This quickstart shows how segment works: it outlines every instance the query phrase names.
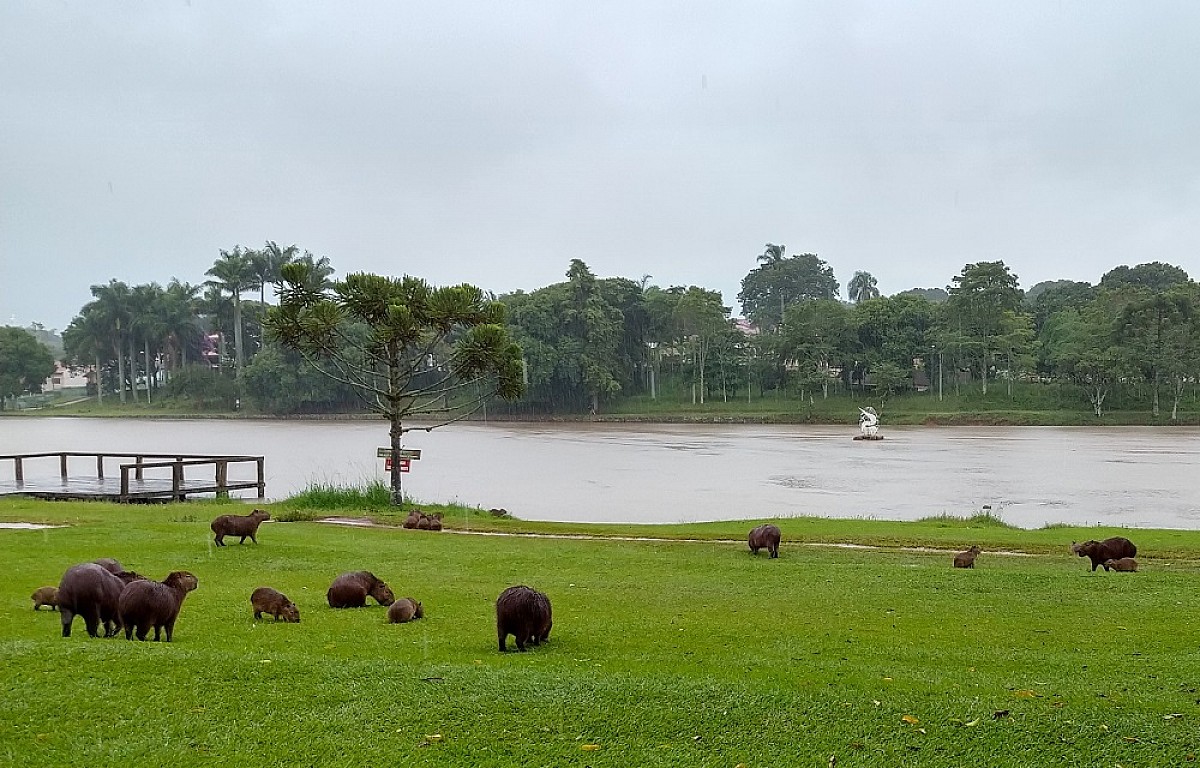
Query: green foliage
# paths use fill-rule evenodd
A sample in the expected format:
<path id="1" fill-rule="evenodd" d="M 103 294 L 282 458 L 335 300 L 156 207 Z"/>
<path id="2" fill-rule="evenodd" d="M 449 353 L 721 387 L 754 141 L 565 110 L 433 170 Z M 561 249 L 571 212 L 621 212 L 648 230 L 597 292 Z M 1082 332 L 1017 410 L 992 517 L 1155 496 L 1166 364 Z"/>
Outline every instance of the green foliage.
<path id="1" fill-rule="evenodd" d="M 745 312 L 760 328 L 774 328 L 781 325 L 786 307 L 797 302 L 815 299 L 835 299 L 839 293 L 839 284 L 831 268 L 815 254 L 807 253 L 784 258 L 785 246 L 767 244 L 765 252 L 758 257 L 761 264 L 743 278 L 738 299 L 742 304 Z"/>
<path id="2" fill-rule="evenodd" d="M 11 326 L 2 326 L 0 330 L 0 411 L 4 408 L 5 400 L 27 392 L 40 393 L 44 382 L 55 370 L 54 360 L 49 349 L 26 330 Z"/>
<path id="3" fill-rule="evenodd" d="M 70 521 L 65 529 L 5 532 L 0 553 L 14 575 L 0 583 L 0 685 L 8 693 L 0 721 L 0 753 L 29 768 L 80 764 L 260 765 L 793 765 L 878 766 L 914 759 L 928 766 L 1023 766 L 1105 761 L 1127 765 L 1181 765 L 1196 748 L 1190 722 L 1199 667 L 1189 613 L 1178 604 L 1200 572 L 1195 532 L 1144 531 L 1134 536 L 1145 556 L 1141 574 L 1093 574 L 1065 549 L 1070 540 L 1130 532 L 1093 529 L 1020 532 L 991 526 L 780 520 L 785 538 L 778 561 L 748 555 L 744 535 L 755 520 L 668 528 L 673 535 L 722 530 L 726 541 L 632 541 L 487 537 L 293 523 L 264 523 L 256 545 L 211 548 L 207 521 L 228 508 L 194 504 L 175 520 L 128 507 L 0 502 L 4 518 Z M 71 639 L 60 638 L 56 613 L 30 610 L 29 594 L 74 564 L 107 555 L 157 579 L 180 568 L 196 574 L 200 587 L 184 601 L 171 645 L 87 638 L 77 624 Z M 524 654 L 496 652 L 493 602 L 500 589 L 527 582 L 549 594 L 555 623 L 548 644 Z M 329 610 L 323 593 L 337 573 L 364 567 L 425 604 L 423 620 L 389 626 L 383 607 Z M 301 624 L 253 621 L 248 595 L 266 583 L 299 604 Z M 840 535 L 847 544 L 881 539 L 944 547 L 936 552 L 831 548 L 806 544 Z M 984 549 L 973 572 L 950 568 L 950 552 L 978 542 Z M 1036 556 L 1004 556 L 998 549 L 1045 552 Z"/>
<path id="4" fill-rule="evenodd" d="M 224 411 L 236 409 L 239 391 L 236 381 L 205 365 L 193 365 L 182 369 L 174 374 L 166 387 L 165 394 L 175 403 L 197 411 Z"/>

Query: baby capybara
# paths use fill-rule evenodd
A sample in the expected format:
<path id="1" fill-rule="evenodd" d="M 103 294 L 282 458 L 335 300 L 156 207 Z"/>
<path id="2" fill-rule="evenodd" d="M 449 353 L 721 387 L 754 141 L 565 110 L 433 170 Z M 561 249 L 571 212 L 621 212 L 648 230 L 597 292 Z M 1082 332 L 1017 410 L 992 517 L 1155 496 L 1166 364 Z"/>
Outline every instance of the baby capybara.
<path id="1" fill-rule="evenodd" d="M 288 623 L 300 623 L 300 616 L 297 606 L 284 595 L 275 589 L 268 587 L 259 587 L 253 591 L 250 599 L 252 604 L 255 619 L 259 621 L 264 613 L 272 615 L 275 621 L 279 621 L 281 617 Z"/>
<path id="2" fill-rule="evenodd" d="M 780 530 L 777 526 L 769 524 L 763 524 L 751 530 L 748 537 L 748 542 L 751 553 L 756 554 L 761 547 L 767 549 L 771 558 L 777 558 L 781 534 Z"/>
<path id="3" fill-rule="evenodd" d="M 1138 568 L 1137 561 L 1129 556 L 1125 558 L 1113 559 L 1106 560 L 1102 565 L 1106 571 L 1112 570 L 1120 572 L 1136 572 Z"/>
<path id="4" fill-rule="evenodd" d="M 401 525 L 407 529 L 413 529 L 417 528 L 423 516 L 422 511 L 413 508 Z"/>
<path id="5" fill-rule="evenodd" d="M 373 597 L 380 605 L 389 606 L 395 601 L 393 593 L 386 583 L 367 571 L 359 571 L 342 574 L 334 580 L 327 592 L 327 600 L 330 608 L 347 608 L 364 607 L 368 596 Z"/>
<path id="6" fill-rule="evenodd" d="M 1129 540 L 1123 537 L 1112 537 L 1100 542 L 1090 540 L 1080 544 L 1072 542 L 1071 551 L 1081 557 L 1088 556 L 1091 561 L 1091 568 L 1093 572 L 1108 559 L 1133 558 L 1137 552 L 1136 546 Z"/>
<path id="7" fill-rule="evenodd" d="M 518 650 L 524 651 L 526 643 L 536 645 L 548 638 L 552 625 L 551 603 L 545 594 L 524 585 L 508 587 L 501 593 L 496 602 L 496 622 L 499 651 L 506 652 L 506 640 L 508 635 L 513 634 Z"/>
<path id="8" fill-rule="evenodd" d="M 83 617 L 89 636 L 98 637 L 100 624 L 104 624 L 106 638 L 115 635 L 119 626 L 119 599 L 126 585 L 122 579 L 97 563 L 84 563 L 68 569 L 62 578 L 58 587 L 57 594 L 63 637 L 70 637 L 73 618 L 77 614 Z"/>
<path id="9" fill-rule="evenodd" d="M 980 546 L 976 545 L 963 552 L 956 554 L 954 558 L 953 564 L 955 568 L 974 568 L 975 560 L 981 551 Z"/>
<path id="10" fill-rule="evenodd" d="M 195 590 L 198 586 L 198 579 L 188 571 L 176 571 L 171 573 L 161 582 L 142 580 L 132 582 L 123 591 L 119 600 L 120 617 L 127 639 L 132 639 L 135 630 L 139 640 L 145 640 L 150 627 L 154 629 L 154 641 L 160 641 L 160 631 L 165 630 L 165 641 L 172 642 L 173 628 L 181 606 L 188 592 Z"/>
<path id="11" fill-rule="evenodd" d="M 222 515 L 214 519 L 210 526 L 214 534 L 214 542 L 219 546 L 225 546 L 223 540 L 225 536 L 240 536 L 240 543 L 244 544 L 247 536 L 257 545 L 256 535 L 259 525 L 265 520 L 270 520 L 270 514 L 263 510 L 256 509 L 249 515 Z"/>
<path id="12" fill-rule="evenodd" d="M 31 597 L 33 602 L 33 610 L 38 610 L 43 605 L 51 607 L 52 610 L 57 610 L 57 588 L 50 586 L 44 586 L 34 591 Z"/>
<path id="13" fill-rule="evenodd" d="M 388 608 L 388 619 L 390 623 L 405 623 L 415 619 L 423 618 L 423 604 L 410 597 L 398 599 Z"/>

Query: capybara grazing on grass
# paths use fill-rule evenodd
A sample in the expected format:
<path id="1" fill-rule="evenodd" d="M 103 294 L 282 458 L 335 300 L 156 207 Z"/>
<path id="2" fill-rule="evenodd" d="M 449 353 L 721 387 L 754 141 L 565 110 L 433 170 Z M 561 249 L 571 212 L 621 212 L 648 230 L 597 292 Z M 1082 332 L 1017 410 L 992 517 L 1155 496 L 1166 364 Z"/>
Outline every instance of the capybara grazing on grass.
<path id="1" fill-rule="evenodd" d="M 130 583 L 121 594 L 119 602 L 120 616 L 127 639 L 132 639 L 135 629 L 138 640 L 145 640 L 150 627 L 154 629 L 154 641 L 160 641 L 160 631 L 165 630 L 165 641 L 172 642 L 173 628 L 181 606 L 188 592 L 195 590 L 198 586 L 198 579 L 188 571 L 176 571 L 171 573 L 161 582 L 141 580 Z"/>
<path id="2" fill-rule="evenodd" d="M 415 619 L 423 618 L 423 604 L 410 597 L 404 597 L 396 600 L 388 609 L 388 619 L 390 623 L 405 623 Z"/>
<path id="3" fill-rule="evenodd" d="M 219 546 L 225 546 L 223 539 L 227 536 L 240 536 L 240 543 L 244 544 L 247 536 L 257 545 L 256 535 L 259 525 L 265 520 L 270 520 L 270 514 L 263 510 L 256 509 L 249 515 L 222 515 L 213 520 L 210 527 L 214 534 L 214 542 Z"/>
<path id="4" fill-rule="evenodd" d="M 751 530 L 748 537 L 749 548 L 752 554 L 756 554 L 762 548 L 767 549 L 771 558 L 777 558 L 781 534 L 780 530 L 777 526 L 769 524 L 763 524 Z"/>
<path id="5" fill-rule="evenodd" d="M 83 617 L 89 636 L 98 637 L 100 624 L 104 624 L 106 638 L 115 635 L 119 626 L 119 599 L 126 585 L 118 576 L 96 563 L 84 563 L 68 569 L 60 581 L 57 592 L 58 605 L 60 610 L 63 637 L 70 637 L 73 618 L 77 614 Z"/>
<path id="6" fill-rule="evenodd" d="M 974 568 L 976 558 L 981 551 L 980 546 L 976 545 L 963 552 L 956 554 L 954 558 L 953 564 L 955 568 Z"/>
<path id="7" fill-rule="evenodd" d="M 1100 542 L 1092 540 L 1081 543 L 1072 543 L 1071 550 L 1080 557 L 1088 556 L 1091 561 L 1091 568 L 1093 572 L 1108 559 L 1133 558 L 1137 552 L 1136 546 L 1129 540 L 1123 537 L 1112 537 Z"/>
<path id="8" fill-rule="evenodd" d="M 272 615 L 275 621 L 279 621 L 281 617 L 288 623 L 300 623 L 300 616 L 297 606 L 284 595 L 275 589 L 268 587 L 260 587 L 254 590 L 250 598 L 256 620 L 261 619 L 264 613 Z"/>
<path id="9" fill-rule="evenodd" d="M 393 593 L 386 583 L 367 571 L 343 573 L 334 580 L 327 592 L 327 600 L 330 608 L 349 608 L 364 607 L 368 596 L 373 597 L 380 605 L 391 606 L 395 600 Z"/>
<path id="10" fill-rule="evenodd" d="M 506 640 L 508 635 L 513 635 L 519 651 L 524 651 L 526 643 L 536 645 L 548 638 L 552 625 L 551 605 L 545 594 L 524 585 L 508 587 L 501 593 L 496 602 L 496 622 L 499 651 L 506 652 Z"/>
<path id="11" fill-rule="evenodd" d="M 1137 561 L 1131 557 L 1112 559 L 1106 560 L 1102 565 L 1106 571 L 1112 570 L 1120 572 L 1136 572 L 1138 568 Z"/>
<path id="12" fill-rule="evenodd" d="M 32 594 L 33 608 L 36 612 L 43 605 L 48 606 L 53 610 L 57 610 L 57 588 L 52 586 L 46 586 L 36 589 Z"/>

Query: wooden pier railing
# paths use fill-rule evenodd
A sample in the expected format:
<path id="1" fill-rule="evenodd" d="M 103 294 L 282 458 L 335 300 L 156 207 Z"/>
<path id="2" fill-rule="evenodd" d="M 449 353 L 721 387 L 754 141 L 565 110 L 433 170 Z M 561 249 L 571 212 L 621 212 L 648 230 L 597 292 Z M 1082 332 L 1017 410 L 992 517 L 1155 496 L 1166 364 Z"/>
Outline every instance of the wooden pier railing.
<path id="1" fill-rule="evenodd" d="M 211 493 L 219 497 L 228 496 L 231 490 L 256 489 L 259 499 L 265 496 L 264 456 L 89 452 L 43 452 L 35 453 L 0 455 L 0 467 L 6 461 L 12 461 L 14 483 L 0 482 L 0 495 L 19 494 L 58 499 L 104 499 L 123 502 L 162 500 L 181 501 L 189 495 Z M 40 476 L 26 480 L 27 462 L 58 459 L 58 484 L 48 483 Z M 71 459 L 95 459 L 95 475 L 70 475 Z M 230 466 L 254 464 L 256 473 L 255 479 L 230 479 Z M 119 479 L 106 477 L 106 464 L 118 460 Z M 170 469 L 170 478 L 147 477 L 147 471 Z M 199 467 L 211 467 L 212 471 L 201 478 L 197 477 Z"/>

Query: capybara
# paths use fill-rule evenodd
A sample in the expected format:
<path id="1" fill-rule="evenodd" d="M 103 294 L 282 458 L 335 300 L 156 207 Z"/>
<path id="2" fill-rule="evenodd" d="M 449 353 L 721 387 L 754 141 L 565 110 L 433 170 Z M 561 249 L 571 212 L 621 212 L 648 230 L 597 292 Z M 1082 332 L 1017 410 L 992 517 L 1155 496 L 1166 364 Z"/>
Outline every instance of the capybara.
<path id="1" fill-rule="evenodd" d="M 423 516 L 422 511 L 413 508 L 401 525 L 407 529 L 413 529 L 417 528 Z"/>
<path id="2" fill-rule="evenodd" d="M 761 547 L 767 549 L 771 558 L 777 558 L 781 534 L 780 530 L 777 526 L 769 524 L 763 524 L 751 530 L 748 537 L 748 542 L 751 553 L 756 554 Z"/>
<path id="3" fill-rule="evenodd" d="M 33 608 L 36 612 L 43 605 L 51 607 L 52 610 L 57 610 L 57 588 L 52 586 L 46 586 L 36 589 L 32 594 Z"/>
<path id="4" fill-rule="evenodd" d="M 222 515 L 213 520 L 210 526 L 214 534 L 214 542 L 219 546 L 225 546 L 223 540 L 225 536 L 240 536 L 240 543 L 244 544 L 247 536 L 257 545 L 256 533 L 260 524 L 265 520 L 270 520 L 270 514 L 263 510 L 256 509 L 249 515 Z"/>
<path id="5" fill-rule="evenodd" d="M 1080 557 L 1088 556 L 1091 561 L 1091 568 L 1093 572 L 1108 559 L 1133 558 L 1137 552 L 1136 546 L 1129 539 L 1122 537 L 1112 537 L 1100 542 L 1092 540 L 1081 543 L 1072 543 L 1071 550 Z"/>
<path id="6" fill-rule="evenodd" d="M 443 530 L 443 522 L 442 524 L 443 515 L 439 512 L 431 516 L 427 515 L 429 522 L 429 529 L 439 531 Z"/>
<path id="7" fill-rule="evenodd" d="M 386 583 L 367 571 L 345 573 L 337 577 L 327 591 L 327 600 L 330 608 L 353 608 L 366 606 L 366 596 L 374 598 L 380 605 L 389 606 L 395 601 L 393 593 Z"/>
<path id="8" fill-rule="evenodd" d="M 527 643 L 536 645 L 548 638 L 552 626 L 551 607 L 550 602 L 545 594 L 524 585 L 508 587 L 501 593 L 496 602 L 496 623 L 499 651 L 506 652 L 506 640 L 508 635 L 513 634 L 518 650 L 524 651 Z"/>
<path id="9" fill-rule="evenodd" d="M 415 619 L 423 618 L 423 608 L 422 603 L 417 601 L 411 597 L 404 597 L 396 600 L 388 609 L 388 619 L 390 623 L 405 623 Z"/>
<path id="10" fill-rule="evenodd" d="M 100 624 L 104 623 L 105 637 L 115 636 L 119 627 L 119 599 L 126 584 L 116 575 L 97 563 L 85 563 L 71 567 L 66 571 L 59 584 L 57 594 L 63 637 L 70 637 L 73 618 L 77 614 L 83 617 L 89 635 L 97 638 Z"/>
<path id="11" fill-rule="evenodd" d="M 975 545 L 965 551 L 956 554 L 954 558 L 953 564 L 955 568 L 974 568 L 976 558 L 981 551 L 979 545 Z"/>
<path id="12" fill-rule="evenodd" d="M 432 528 L 431 517 L 427 515 L 422 514 L 417 523 L 416 528 L 422 530 L 428 530 Z"/>
<path id="13" fill-rule="evenodd" d="M 150 627 L 154 629 L 154 641 L 160 641 L 160 631 L 165 630 L 165 642 L 172 642 L 173 628 L 186 594 L 198 587 L 198 579 L 188 571 L 173 571 L 161 582 L 141 580 L 130 583 L 121 594 L 119 602 L 121 621 L 125 629 L 125 637 L 131 640 L 135 631 L 139 640 L 145 640 Z"/>
<path id="14" fill-rule="evenodd" d="M 1138 568 L 1137 561 L 1130 556 L 1125 558 L 1111 559 L 1105 561 L 1102 565 L 1106 571 L 1112 570 L 1120 572 L 1136 572 Z"/>
<path id="15" fill-rule="evenodd" d="M 99 565 L 110 572 L 116 574 L 118 574 L 124 571 L 124 569 L 120 562 L 112 558 L 100 558 L 93 561 L 92 562 Z"/>
<path id="16" fill-rule="evenodd" d="M 268 587 L 260 587 L 254 590 L 250 598 L 256 620 L 261 619 L 263 612 L 272 615 L 275 621 L 279 621 L 281 617 L 288 623 L 300 623 L 300 616 L 297 606 L 284 595 L 275 589 Z"/>

